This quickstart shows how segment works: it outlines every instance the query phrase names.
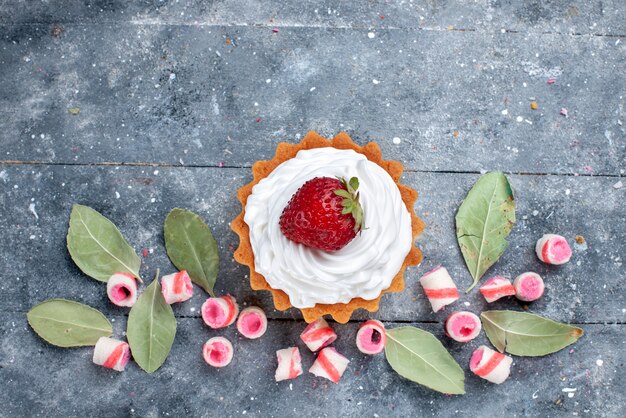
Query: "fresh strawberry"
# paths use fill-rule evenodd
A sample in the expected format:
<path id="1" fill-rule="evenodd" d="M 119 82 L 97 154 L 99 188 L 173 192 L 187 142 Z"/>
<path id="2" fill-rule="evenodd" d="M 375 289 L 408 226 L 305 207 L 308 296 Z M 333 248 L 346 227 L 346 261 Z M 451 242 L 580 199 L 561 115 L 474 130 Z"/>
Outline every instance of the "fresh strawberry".
<path id="1" fill-rule="evenodd" d="M 280 218 L 280 229 L 287 238 L 293 241 L 329 252 L 338 251 L 349 243 L 363 227 L 363 211 L 359 201 L 359 194 L 357 190 L 359 186 L 359 180 L 354 176 L 347 182 L 341 178 L 318 177 L 306 182 L 292 197 L 290 201 L 283 211 Z"/>

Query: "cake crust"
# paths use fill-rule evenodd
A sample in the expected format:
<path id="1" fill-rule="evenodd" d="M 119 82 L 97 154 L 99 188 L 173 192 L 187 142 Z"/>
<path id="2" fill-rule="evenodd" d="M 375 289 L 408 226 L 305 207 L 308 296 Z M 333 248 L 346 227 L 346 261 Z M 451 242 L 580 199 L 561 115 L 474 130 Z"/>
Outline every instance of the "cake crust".
<path id="1" fill-rule="evenodd" d="M 400 183 L 400 178 L 404 169 L 403 165 L 396 161 L 383 159 L 379 146 L 375 142 L 371 142 L 362 147 L 354 143 L 347 133 L 341 132 L 330 140 L 321 136 L 314 131 L 310 131 L 298 144 L 279 143 L 274 157 L 267 161 L 258 161 L 252 166 L 253 180 L 238 190 L 237 196 L 242 206 L 242 211 L 231 223 L 231 228 L 240 237 L 240 243 L 234 254 L 235 260 L 241 264 L 248 266 L 250 271 L 250 285 L 253 290 L 264 290 L 271 291 L 276 309 L 283 311 L 292 307 L 287 294 L 281 290 L 272 288 L 261 274 L 256 272 L 254 266 L 254 255 L 250 241 L 248 225 L 244 222 L 244 217 L 247 200 L 256 184 L 271 173 L 277 166 L 290 159 L 295 157 L 298 151 L 317 148 L 332 147 L 338 149 L 351 149 L 363 155 L 369 160 L 377 164 L 389 173 L 399 189 L 401 196 L 411 216 L 412 238 L 413 242 L 401 268 L 392 281 L 391 286 L 382 291 L 378 297 L 372 300 L 356 298 L 347 303 L 325 304 L 317 304 L 313 307 L 300 309 L 306 322 L 311 322 L 325 315 L 331 315 L 338 323 L 347 323 L 355 309 L 365 309 L 371 312 L 378 311 L 380 299 L 386 292 L 401 292 L 404 288 L 404 274 L 408 266 L 418 265 L 422 259 L 422 254 L 415 244 L 415 240 L 424 228 L 424 223 L 415 213 L 413 208 L 418 195 L 416 191 Z"/>

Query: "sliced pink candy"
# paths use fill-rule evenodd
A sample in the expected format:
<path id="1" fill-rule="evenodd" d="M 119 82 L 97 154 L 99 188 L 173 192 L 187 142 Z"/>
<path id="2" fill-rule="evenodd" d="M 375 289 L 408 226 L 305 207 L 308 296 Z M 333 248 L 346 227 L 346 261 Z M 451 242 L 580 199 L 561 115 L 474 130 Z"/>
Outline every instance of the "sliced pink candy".
<path id="1" fill-rule="evenodd" d="M 470 370 L 476 375 L 493 383 L 498 384 L 502 383 L 509 377 L 512 361 L 511 357 L 505 355 L 490 349 L 486 346 L 483 345 L 475 350 L 470 360 Z"/>
<path id="2" fill-rule="evenodd" d="M 244 337 L 251 339 L 255 339 L 260 337 L 267 331 L 267 319 L 263 310 L 256 306 L 252 306 L 242 310 L 237 321 L 237 328 Z"/>
<path id="3" fill-rule="evenodd" d="M 185 270 L 168 275 L 162 277 L 161 282 L 161 291 L 167 304 L 171 304 L 179 302 L 183 302 L 191 298 L 193 294 L 193 288 L 191 280 L 186 270 Z"/>
<path id="4" fill-rule="evenodd" d="M 501 276 L 495 276 L 485 282 L 480 288 L 480 292 L 484 297 L 489 304 L 503 297 L 510 296 L 514 296 L 516 292 L 514 287 L 509 280 Z"/>
<path id="5" fill-rule="evenodd" d="M 276 351 L 278 366 L 275 373 L 275 379 L 277 382 L 289 379 L 294 379 L 302 374 L 301 356 L 298 347 L 290 347 Z"/>
<path id="6" fill-rule="evenodd" d="M 459 342 L 467 342 L 472 340 L 477 337 L 481 330 L 481 323 L 479 317 L 470 312 L 464 311 L 458 311 L 460 312 L 455 312 L 448 317 L 445 324 L 446 334 L 451 338 Z"/>
<path id="7" fill-rule="evenodd" d="M 107 282 L 107 295 L 112 303 L 118 306 L 125 307 L 129 307 L 133 306 L 137 299 L 137 283 L 134 277 L 127 273 L 123 273 L 119 272 L 112 275 Z"/>
<path id="8" fill-rule="evenodd" d="M 520 300 L 530 302 L 537 300 L 544 294 L 544 283 L 542 277 L 533 272 L 527 272 L 518 276 L 514 281 L 513 285 L 516 291 L 516 297 Z"/>
<path id="9" fill-rule="evenodd" d="M 319 377 L 323 377 L 335 383 L 338 383 L 341 377 L 348 366 L 349 360 L 340 354 L 332 347 L 326 347 L 320 351 L 317 358 L 309 370 L 309 372 Z"/>
<path id="10" fill-rule="evenodd" d="M 93 362 L 98 365 L 118 371 L 123 371 L 130 359 L 130 349 L 128 343 L 108 337 L 100 337 L 96 343 L 93 356 Z"/>
<path id="11" fill-rule="evenodd" d="M 231 325 L 235 320 L 239 312 L 239 308 L 234 298 L 229 295 L 213 298 L 208 298 L 202 306 L 201 309 L 202 317 L 205 323 L 210 327 L 216 329 L 225 327 Z"/>
<path id="12" fill-rule="evenodd" d="M 420 279 L 421 284 L 434 312 L 437 312 L 460 298 L 457 288 L 445 267 L 440 266 L 423 275 Z"/>
<path id="13" fill-rule="evenodd" d="M 356 343 L 357 347 L 362 353 L 371 355 L 380 353 L 384 350 L 386 342 L 386 334 L 384 324 L 377 320 L 368 320 L 361 325 L 356 336 Z"/>
<path id="14" fill-rule="evenodd" d="M 572 255 L 572 251 L 566 239 L 560 235 L 550 234 L 546 234 L 536 242 L 536 253 L 539 259 L 547 264 L 558 265 L 564 264 L 568 262 Z"/>
<path id="15" fill-rule="evenodd" d="M 300 336 L 301 340 L 305 343 L 310 350 L 314 352 L 330 344 L 336 340 L 337 336 L 333 330 L 323 318 L 318 319 L 307 326 Z"/>
<path id="16" fill-rule="evenodd" d="M 206 363 L 211 366 L 218 368 L 226 366 L 232 361 L 233 355 L 233 348 L 231 342 L 227 339 L 223 337 L 213 337 L 206 342 L 203 347 L 203 356 Z"/>

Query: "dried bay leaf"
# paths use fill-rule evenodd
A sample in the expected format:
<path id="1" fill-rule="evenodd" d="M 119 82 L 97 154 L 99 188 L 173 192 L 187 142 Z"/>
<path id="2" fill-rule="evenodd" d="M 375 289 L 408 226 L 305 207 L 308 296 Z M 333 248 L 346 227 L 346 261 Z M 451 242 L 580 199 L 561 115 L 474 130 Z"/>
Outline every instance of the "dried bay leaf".
<path id="1" fill-rule="evenodd" d="M 542 356 L 556 352 L 577 341 L 585 332 L 580 328 L 558 322 L 531 313 L 502 310 L 494 310 L 481 313 L 482 324 L 487 336 L 493 345 L 501 352 L 505 351 L 511 354 L 521 356 Z"/>
<path id="2" fill-rule="evenodd" d="M 167 253 L 170 259 L 177 269 L 187 271 L 192 281 L 201 287 L 211 296 L 215 296 L 213 290 L 217 277 L 219 266 L 219 255 L 217 243 L 207 225 L 196 213 L 180 208 L 174 208 L 167 216 L 164 226 L 164 236 Z"/>
<path id="3" fill-rule="evenodd" d="M 164 363 L 171 349 L 176 333 L 176 320 L 171 306 L 166 303 L 162 294 L 157 272 L 155 278 L 140 296 L 130 311 L 127 324 L 127 339 L 134 359 L 139 366 L 148 373 L 154 372 Z"/>
<path id="4" fill-rule="evenodd" d="M 458 243 L 468 268 L 473 278 L 473 284 L 467 289 L 468 293 L 478 282 L 483 275 L 500 257 L 508 246 L 506 239 L 510 233 L 515 222 L 515 203 L 512 189 L 505 175 L 500 172 L 490 172 L 480 177 L 468 193 L 459 208 L 456 217 L 456 232 Z"/>
<path id="5" fill-rule="evenodd" d="M 464 372 L 455 360 L 433 334 L 414 327 L 407 326 L 387 330 L 387 342 L 385 348 L 385 354 L 388 362 L 397 373 L 410 380 L 434 390 L 447 394 L 464 394 Z"/>
<path id="6" fill-rule="evenodd" d="M 67 247 L 74 262 L 87 275 L 99 281 L 107 282 L 111 275 L 118 272 L 127 272 L 141 281 L 139 274 L 139 270 L 141 263 L 140 259 L 113 223 L 98 212 L 87 206 L 74 204 L 70 217 L 70 224 L 67 236 Z"/>
<path id="7" fill-rule="evenodd" d="M 100 337 L 112 335 L 112 325 L 101 312 L 89 306 L 69 300 L 61 299 L 49 299 L 33 307 L 27 314 L 28 323 L 38 335 L 52 345 L 63 347 L 94 346 Z"/>

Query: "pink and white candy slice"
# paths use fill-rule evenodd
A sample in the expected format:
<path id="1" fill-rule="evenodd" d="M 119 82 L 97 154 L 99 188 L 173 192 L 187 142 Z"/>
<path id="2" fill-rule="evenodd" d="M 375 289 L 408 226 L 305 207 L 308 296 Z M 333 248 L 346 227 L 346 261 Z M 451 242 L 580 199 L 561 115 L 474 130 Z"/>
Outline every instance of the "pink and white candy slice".
<path id="1" fill-rule="evenodd" d="M 227 366 L 232 361 L 233 355 L 233 348 L 231 342 L 227 339 L 223 337 L 213 337 L 206 342 L 203 347 L 203 358 L 207 364 L 213 367 L 219 368 Z"/>
<path id="2" fill-rule="evenodd" d="M 513 285 L 516 291 L 516 297 L 520 300 L 530 302 L 537 300 L 543 295 L 545 289 L 543 279 L 537 273 L 531 272 L 527 272 L 518 276 L 514 281 Z"/>
<path id="3" fill-rule="evenodd" d="M 98 365 L 118 371 L 123 371 L 130 359 L 130 350 L 129 346 L 126 342 L 107 337 L 100 337 L 95 346 L 93 357 L 93 362 Z"/>
<path id="4" fill-rule="evenodd" d="M 191 280 L 186 270 L 184 270 L 177 273 L 170 274 L 162 277 L 161 282 L 161 291 L 167 304 L 171 304 L 179 302 L 183 302 L 191 298 L 193 294 L 193 288 Z"/>
<path id="5" fill-rule="evenodd" d="M 202 306 L 201 309 L 202 317 L 205 323 L 210 327 L 216 329 L 226 327 L 234 323 L 239 312 L 239 308 L 234 298 L 230 295 L 226 295 L 220 297 L 208 298 Z"/>
<path id="6" fill-rule="evenodd" d="M 275 374 L 275 378 L 276 382 L 290 379 L 294 379 L 302 374 L 301 356 L 298 347 L 289 347 L 289 348 L 278 350 L 276 352 L 278 364 Z"/>
<path id="7" fill-rule="evenodd" d="M 380 353 L 384 350 L 386 342 L 386 334 L 384 324 L 377 320 L 368 320 L 361 325 L 356 336 L 356 344 L 358 349 L 363 353 L 372 355 Z"/>
<path id="8" fill-rule="evenodd" d="M 333 330 L 323 318 L 318 319 L 307 326 L 300 336 L 301 340 L 305 343 L 310 350 L 314 352 L 330 344 L 336 340 L 337 336 Z"/>
<path id="9" fill-rule="evenodd" d="M 267 319 L 265 313 L 261 308 L 254 306 L 242 310 L 237 321 L 237 329 L 245 338 L 254 339 L 261 337 L 267 330 Z"/>
<path id="10" fill-rule="evenodd" d="M 572 255 L 572 251 L 566 239 L 560 235 L 550 234 L 545 234 L 536 242 L 536 253 L 539 259 L 547 264 L 560 265 L 567 263 L 570 259 Z"/>
<path id="11" fill-rule="evenodd" d="M 434 312 L 437 312 L 455 301 L 459 299 L 459 294 L 456 286 L 445 267 L 440 266 L 423 275 L 420 279 L 421 284 Z"/>
<path id="12" fill-rule="evenodd" d="M 469 342 L 478 336 L 482 327 L 481 322 L 478 316 L 471 312 L 463 311 L 455 312 L 448 317 L 445 324 L 446 334 L 451 338 L 459 342 Z"/>
<path id="13" fill-rule="evenodd" d="M 349 362 L 347 358 L 340 354 L 332 347 L 326 347 L 320 351 L 317 358 L 309 370 L 309 372 L 319 377 L 323 377 L 337 384 L 347 367 Z"/>
<path id="14" fill-rule="evenodd" d="M 494 276 L 485 282 L 480 288 L 480 292 L 488 303 L 491 303 L 503 297 L 510 296 L 514 296 L 516 293 L 515 289 L 510 280 L 501 276 Z"/>
<path id="15" fill-rule="evenodd" d="M 119 272 L 112 275 L 107 282 L 107 294 L 110 301 L 117 306 L 126 307 L 132 307 L 137 300 L 137 283 L 135 279 L 131 274 Z"/>
<path id="16" fill-rule="evenodd" d="M 490 349 L 486 346 L 482 345 L 474 351 L 470 360 L 470 369 L 474 374 L 495 384 L 501 384 L 509 377 L 512 361 L 511 357 L 505 355 Z"/>

